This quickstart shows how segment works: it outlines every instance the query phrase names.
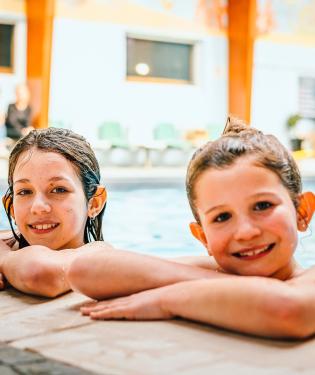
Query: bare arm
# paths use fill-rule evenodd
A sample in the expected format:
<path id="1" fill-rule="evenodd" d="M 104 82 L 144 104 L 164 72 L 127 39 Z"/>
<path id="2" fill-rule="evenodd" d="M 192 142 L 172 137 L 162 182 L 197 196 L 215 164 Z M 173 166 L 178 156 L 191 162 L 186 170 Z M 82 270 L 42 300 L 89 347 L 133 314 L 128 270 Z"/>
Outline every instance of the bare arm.
<path id="1" fill-rule="evenodd" d="M 169 260 L 174 262 L 179 263 L 195 266 L 203 268 L 210 270 L 216 270 L 220 268 L 214 260 L 214 258 L 209 256 L 210 255 L 204 256 L 196 255 L 194 256 L 182 256 L 178 257 L 168 258 Z"/>
<path id="2" fill-rule="evenodd" d="M 199 267 L 175 262 L 151 256 L 120 250 L 111 249 L 106 252 L 100 252 L 86 253 L 73 261 L 68 272 L 67 277 L 73 290 L 76 290 L 90 297 L 97 300 L 132 294 L 143 290 L 155 288 L 188 280 L 194 280 L 204 278 L 230 278 L 235 276 L 228 275 Z"/>
<path id="3" fill-rule="evenodd" d="M 72 289 L 78 290 L 84 294 L 98 299 L 130 294 L 143 290 L 162 286 L 186 280 L 192 280 L 207 277 L 225 277 L 225 275 L 193 266 L 179 264 L 157 258 L 120 250 L 116 250 L 104 242 L 94 242 L 83 246 L 77 249 L 70 249 L 55 251 L 43 246 L 31 246 L 12 252 L 3 241 L 0 256 L 0 270 L 11 285 L 17 289 L 26 293 L 50 297 L 55 297 Z"/>
<path id="4" fill-rule="evenodd" d="M 315 305 L 314 276 L 311 283 L 305 281 L 297 283 L 283 282 L 278 280 L 259 277 L 239 277 L 232 280 L 227 278 L 223 279 L 201 280 L 184 282 L 140 293 L 127 297 L 104 302 L 82 308 L 82 312 L 89 315 L 95 319 L 121 319 L 140 320 L 167 319 L 177 316 L 245 333 L 268 337 L 287 338 L 305 338 L 315 333 Z"/>

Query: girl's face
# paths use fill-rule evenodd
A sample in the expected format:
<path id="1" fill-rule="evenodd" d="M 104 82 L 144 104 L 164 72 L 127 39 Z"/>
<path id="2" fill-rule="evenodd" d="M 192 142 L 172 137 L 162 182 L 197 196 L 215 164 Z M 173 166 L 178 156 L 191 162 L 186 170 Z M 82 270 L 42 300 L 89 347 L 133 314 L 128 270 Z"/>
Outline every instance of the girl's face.
<path id="1" fill-rule="evenodd" d="M 271 171 L 254 163 L 250 158 L 240 158 L 231 166 L 220 170 L 214 169 L 207 170 L 197 179 L 195 188 L 197 213 L 199 213 L 201 225 L 199 239 L 204 243 L 210 255 L 213 255 L 219 265 L 225 270 L 231 273 L 243 275 L 271 276 L 275 277 L 292 273 L 293 267 L 292 257 L 297 244 L 297 213 L 287 190 L 282 184 L 277 175 Z"/>
<path id="2" fill-rule="evenodd" d="M 73 165 L 60 154 L 52 152 L 43 152 L 35 148 L 21 154 L 16 165 L 13 175 L 13 202 L 14 216 L 18 229 L 30 245 L 42 245 L 56 250 L 68 248 L 75 248 L 84 244 L 84 229 L 88 214 L 88 206 L 81 182 Z"/>

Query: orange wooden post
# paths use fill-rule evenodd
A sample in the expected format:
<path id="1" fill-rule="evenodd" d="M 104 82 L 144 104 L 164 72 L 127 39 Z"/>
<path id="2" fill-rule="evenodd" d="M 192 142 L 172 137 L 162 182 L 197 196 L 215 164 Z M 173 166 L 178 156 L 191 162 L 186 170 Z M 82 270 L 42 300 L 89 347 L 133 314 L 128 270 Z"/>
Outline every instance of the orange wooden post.
<path id="1" fill-rule="evenodd" d="M 253 59 L 254 43 L 256 32 L 256 0 L 228 0 L 228 18 L 229 62 L 229 112 L 243 119 L 248 123 L 250 122 L 251 108 L 252 75 L 253 67 Z"/>
<path id="2" fill-rule="evenodd" d="M 27 82 L 29 86 L 31 94 L 31 103 L 33 114 L 33 122 L 35 127 L 43 128 L 48 126 L 49 97 L 50 83 L 50 75 L 51 53 L 54 14 L 55 6 L 55 0 L 26 0 L 27 28 Z"/>

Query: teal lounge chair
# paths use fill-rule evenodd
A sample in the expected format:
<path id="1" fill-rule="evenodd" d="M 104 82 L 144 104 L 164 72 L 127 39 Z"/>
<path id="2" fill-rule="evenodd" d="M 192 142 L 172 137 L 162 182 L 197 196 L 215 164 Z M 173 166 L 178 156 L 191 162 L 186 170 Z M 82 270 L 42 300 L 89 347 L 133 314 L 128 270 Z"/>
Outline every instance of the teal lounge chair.
<path id="1" fill-rule="evenodd" d="M 98 130 L 98 134 L 99 140 L 103 140 L 108 141 L 111 147 L 129 148 L 129 145 L 126 132 L 121 126 L 119 122 L 105 122 L 100 125 L 100 126 Z"/>
<path id="2" fill-rule="evenodd" d="M 152 165 L 163 165 L 176 166 L 185 165 L 187 161 L 187 156 L 191 146 L 188 142 L 181 138 L 180 132 L 176 129 L 174 125 L 170 123 L 159 123 L 153 130 L 153 140 L 164 144 L 165 148 L 161 150 L 155 158 L 152 157 Z"/>
<path id="3" fill-rule="evenodd" d="M 189 148 L 191 146 L 186 141 L 181 138 L 180 134 L 173 124 L 169 123 L 161 123 L 156 126 L 153 131 L 153 136 L 154 140 L 158 141 L 162 141 L 164 142 L 166 147 L 182 149 L 184 150 Z"/>
<path id="4" fill-rule="evenodd" d="M 134 151 L 130 145 L 128 140 L 127 133 L 122 127 L 119 122 L 111 121 L 106 121 L 99 126 L 98 131 L 98 146 L 95 147 L 101 155 L 99 158 L 102 164 L 107 165 L 124 166 L 128 166 L 134 164 Z"/>

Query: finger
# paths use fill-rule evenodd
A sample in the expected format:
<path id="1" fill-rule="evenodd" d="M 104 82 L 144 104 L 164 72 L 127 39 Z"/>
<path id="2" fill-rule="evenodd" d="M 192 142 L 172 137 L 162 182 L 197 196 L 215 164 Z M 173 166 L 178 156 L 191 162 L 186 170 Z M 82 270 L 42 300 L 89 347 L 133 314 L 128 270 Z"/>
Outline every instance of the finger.
<path id="1" fill-rule="evenodd" d="M 82 306 L 80 310 L 84 314 L 82 315 L 86 315 L 93 311 L 97 311 L 108 308 L 114 308 L 117 306 L 124 306 L 130 302 L 129 297 L 123 297 L 121 298 L 116 298 L 109 300 L 97 302 L 88 303 L 88 304 Z"/>
<path id="2" fill-rule="evenodd" d="M 130 311 L 128 309 L 120 307 L 115 307 L 117 308 L 110 308 L 106 309 L 96 312 L 91 312 L 90 315 L 91 319 L 96 320 L 107 320 L 124 319 L 133 320 L 134 318 Z"/>
<path id="3" fill-rule="evenodd" d="M 93 312 L 96 312 L 108 309 L 120 307 L 119 306 L 122 304 L 118 303 L 107 302 L 103 302 L 91 307 L 83 307 L 80 309 L 83 315 L 88 315 Z"/>
<path id="4" fill-rule="evenodd" d="M 100 303 L 97 301 L 86 301 L 88 302 L 83 302 L 85 303 L 81 304 L 80 308 L 87 308 L 96 306 L 96 305 Z"/>

